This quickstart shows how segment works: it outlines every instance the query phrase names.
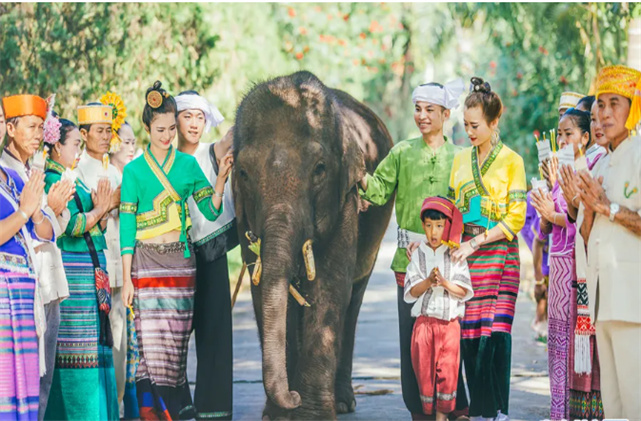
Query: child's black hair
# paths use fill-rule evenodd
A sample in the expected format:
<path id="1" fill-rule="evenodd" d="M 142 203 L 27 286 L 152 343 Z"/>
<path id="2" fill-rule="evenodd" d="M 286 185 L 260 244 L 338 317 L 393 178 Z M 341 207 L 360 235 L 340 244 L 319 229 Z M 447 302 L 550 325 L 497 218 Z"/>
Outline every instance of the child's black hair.
<path id="1" fill-rule="evenodd" d="M 422 213 L 421 218 L 422 221 L 425 221 L 425 219 L 436 220 L 443 220 L 448 219 L 446 215 L 439 211 L 432 209 L 427 209 Z"/>

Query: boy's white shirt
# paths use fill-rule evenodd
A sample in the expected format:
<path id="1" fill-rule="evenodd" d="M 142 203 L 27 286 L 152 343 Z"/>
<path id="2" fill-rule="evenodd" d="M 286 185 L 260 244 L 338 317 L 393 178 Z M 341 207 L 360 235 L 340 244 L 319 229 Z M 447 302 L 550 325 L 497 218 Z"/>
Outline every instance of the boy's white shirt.
<path id="1" fill-rule="evenodd" d="M 470 299 L 474 296 L 468 265 L 466 261 L 456 263 L 451 260 L 449 248 L 444 244 L 435 250 L 431 249 L 423 240 L 414 252 L 406 273 L 404 292 L 404 300 L 408 303 L 415 303 L 411 310 L 411 317 L 417 317 L 421 315 L 449 321 L 464 316 L 465 308 L 464 302 Z M 443 286 L 433 286 L 418 298 L 412 296 L 410 292 L 412 288 L 427 278 L 434 267 L 438 268 L 443 278 L 465 289 L 466 295 L 460 299 L 449 293 Z"/>

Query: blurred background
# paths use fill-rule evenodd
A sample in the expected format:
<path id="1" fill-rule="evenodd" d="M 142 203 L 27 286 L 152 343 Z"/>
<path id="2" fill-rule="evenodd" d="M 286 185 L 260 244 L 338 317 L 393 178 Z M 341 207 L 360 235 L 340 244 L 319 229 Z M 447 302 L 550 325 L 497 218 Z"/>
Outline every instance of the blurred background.
<path id="1" fill-rule="evenodd" d="M 145 90 L 158 78 L 174 95 L 185 89 L 196 89 L 217 105 L 227 119 L 207 141 L 219 139 L 233 123 L 236 106 L 253 83 L 301 69 L 310 70 L 329 86 L 342 89 L 373 108 L 385 122 L 396 142 L 418 134 L 413 121 L 412 89 L 418 84 L 431 81 L 446 82 L 460 76 L 467 82 L 474 75 L 487 79 L 504 100 L 505 110 L 501 123 L 502 140 L 525 157 L 529 178 L 537 173 L 533 132 L 552 129 L 557 123 L 557 102 L 562 91 L 592 92 L 595 76 L 603 65 L 622 63 L 641 68 L 641 3 L 504 3 L 500 4 L 330 3 L 262 3 L 258 4 L 198 3 L 91 4 L 77 3 L 0 3 L 0 96 L 21 93 L 34 93 L 45 97 L 55 92 L 60 115 L 75 120 L 75 106 L 97 99 L 109 89 L 121 94 L 128 108 L 128 117 L 142 146 L 147 140 L 140 122 Z M 468 142 L 462 128 L 462 111 L 456 110 L 446 130 L 456 143 Z"/>

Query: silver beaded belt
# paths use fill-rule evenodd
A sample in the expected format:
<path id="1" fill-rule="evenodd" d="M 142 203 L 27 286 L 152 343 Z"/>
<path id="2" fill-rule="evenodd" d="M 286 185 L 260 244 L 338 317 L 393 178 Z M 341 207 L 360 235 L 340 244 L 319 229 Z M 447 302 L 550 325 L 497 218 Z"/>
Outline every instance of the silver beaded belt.
<path id="1" fill-rule="evenodd" d="M 464 227 L 464 233 L 472 236 L 476 236 L 486 232 L 486 228 L 478 225 L 472 224 L 465 224 Z"/>

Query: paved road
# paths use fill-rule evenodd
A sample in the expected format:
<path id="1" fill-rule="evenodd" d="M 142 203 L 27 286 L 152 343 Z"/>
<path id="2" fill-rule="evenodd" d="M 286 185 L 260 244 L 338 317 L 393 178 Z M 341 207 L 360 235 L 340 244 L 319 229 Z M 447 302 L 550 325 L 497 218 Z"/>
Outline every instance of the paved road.
<path id="1" fill-rule="evenodd" d="M 353 383 L 358 393 L 356 413 L 340 416 L 340 420 L 411 420 L 402 400 L 400 385 L 400 368 L 396 300 L 396 285 L 389 267 L 395 248 L 396 225 L 394 220 L 390 225 L 380 251 L 377 263 L 365 296 L 358 323 L 354 360 Z M 512 420 L 543 420 L 549 415 L 549 393 L 546 349 L 544 345 L 533 340 L 533 331 L 528 327 L 534 311 L 534 305 L 527 295 L 528 282 L 523 282 L 516 309 L 516 316 L 513 333 L 512 384 L 510 400 L 510 415 Z M 234 311 L 234 420 L 260 420 L 265 397 L 262 383 L 261 358 L 257 332 L 249 291 L 245 290 L 240 293 Z M 188 378 L 194 381 L 196 356 L 192 337 L 189 359 Z M 522 256 L 522 278 L 530 278 L 531 257 L 527 251 Z M 388 390 L 388 394 L 372 395 L 367 393 Z"/>

